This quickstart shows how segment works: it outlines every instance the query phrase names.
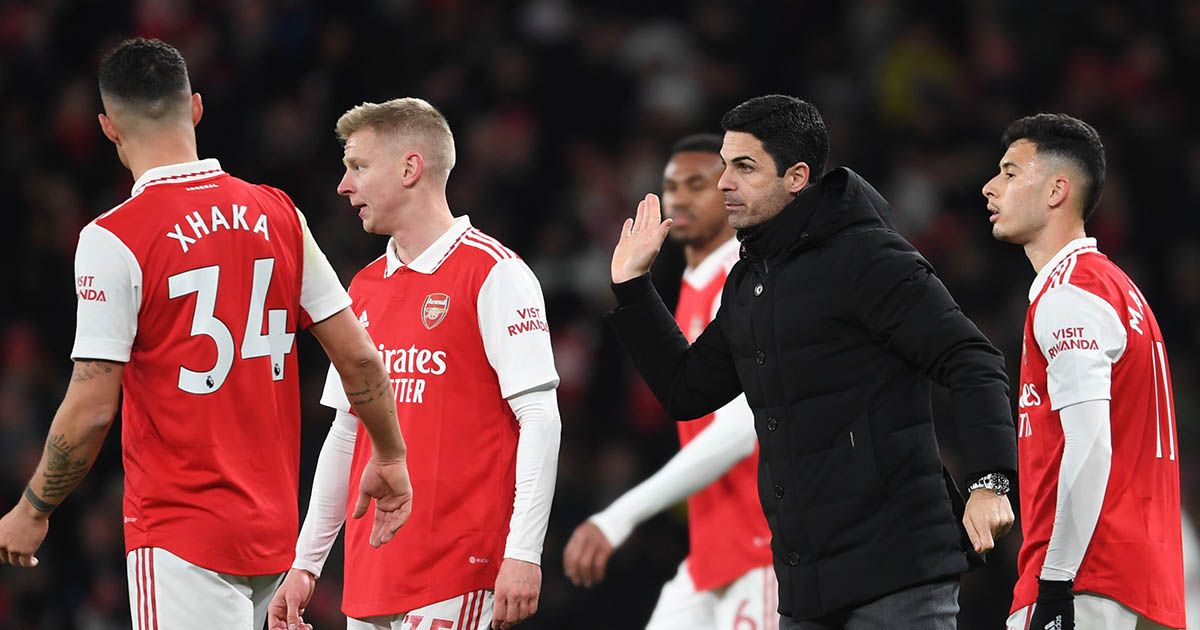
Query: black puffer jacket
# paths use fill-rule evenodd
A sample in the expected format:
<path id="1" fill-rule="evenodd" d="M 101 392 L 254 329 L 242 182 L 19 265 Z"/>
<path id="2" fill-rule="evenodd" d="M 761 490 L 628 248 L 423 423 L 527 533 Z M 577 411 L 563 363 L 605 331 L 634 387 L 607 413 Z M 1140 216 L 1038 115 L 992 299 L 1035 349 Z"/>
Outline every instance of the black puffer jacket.
<path id="1" fill-rule="evenodd" d="M 745 391 L 760 439 L 759 494 L 770 527 L 781 613 L 796 619 L 810 618 L 865 603 L 906 587 L 962 573 L 968 566 L 961 525 L 951 506 L 952 485 L 944 479 L 930 409 L 930 380 L 949 388 L 968 478 L 993 470 L 1015 474 L 1016 444 L 1003 357 L 963 313 L 923 257 L 881 218 L 890 214 L 885 200 L 862 177 L 845 168 L 835 170 L 805 190 L 772 221 L 741 232 L 742 260 L 731 270 L 717 317 L 690 348 L 645 276 L 613 287 L 620 305 L 608 317 L 645 379 L 672 416 L 683 420 L 705 415 Z"/>

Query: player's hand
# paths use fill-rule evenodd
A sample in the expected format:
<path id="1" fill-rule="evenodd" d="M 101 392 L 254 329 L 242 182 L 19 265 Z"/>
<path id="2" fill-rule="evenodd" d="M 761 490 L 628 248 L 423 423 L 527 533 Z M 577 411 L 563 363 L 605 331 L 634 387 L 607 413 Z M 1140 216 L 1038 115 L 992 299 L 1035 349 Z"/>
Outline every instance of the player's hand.
<path id="1" fill-rule="evenodd" d="M 649 194 L 639 203 L 635 218 L 624 220 L 619 241 L 614 250 L 611 266 L 612 282 L 619 283 L 627 281 L 647 273 L 660 250 L 672 223 L 672 219 L 662 220 L 658 195 Z"/>
<path id="2" fill-rule="evenodd" d="M 537 610 L 542 578 L 540 566 L 516 559 L 507 558 L 502 561 L 495 585 L 492 630 L 506 630 L 532 616 Z"/>
<path id="3" fill-rule="evenodd" d="M 307 571 L 293 568 L 289 570 L 283 581 L 270 601 L 268 609 L 268 630 L 313 630 L 312 626 L 304 621 L 302 616 L 314 592 L 317 578 Z"/>
<path id="4" fill-rule="evenodd" d="M 391 540 L 410 515 L 412 507 L 413 492 L 405 460 L 380 461 L 373 455 L 365 467 L 361 479 L 359 496 L 352 517 L 357 519 L 365 515 L 373 497 L 376 505 L 374 521 L 369 540 L 370 545 L 377 548 Z"/>
<path id="5" fill-rule="evenodd" d="M 1037 600 L 1032 612 L 1029 627 L 1038 629 L 1051 628 L 1065 630 L 1075 630 L 1073 581 L 1055 581 L 1039 579 L 1039 588 Z"/>
<path id="6" fill-rule="evenodd" d="M 971 492 L 965 507 L 963 523 L 976 552 L 983 553 L 991 550 L 995 545 L 995 539 L 1002 537 L 1008 533 L 1014 523 L 1015 517 L 1008 497 L 999 495 L 989 489 L 979 489 Z"/>
<path id="7" fill-rule="evenodd" d="M 605 575 L 607 563 L 613 552 L 613 546 L 598 527 L 592 521 L 586 521 L 576 528 L 564 550 L 564 573 L 575 586 L 590 587 L 602 581 Z"/>
<path id="8" fill-rule="evenodd" d="M 49 514 L 36 511 L 23 500 L 0 520 L 0 565 L 9 564 L 22 567 L 34 567 L 38 565 L 38 560 L 34 555 L 44 540 L 48 532 Z"/>

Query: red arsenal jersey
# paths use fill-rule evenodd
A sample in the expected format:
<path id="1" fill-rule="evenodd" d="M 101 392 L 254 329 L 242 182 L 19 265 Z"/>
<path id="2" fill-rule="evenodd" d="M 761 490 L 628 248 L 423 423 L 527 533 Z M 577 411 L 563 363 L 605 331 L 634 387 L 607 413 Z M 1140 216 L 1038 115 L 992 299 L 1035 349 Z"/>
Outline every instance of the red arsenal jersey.
<path id="1" fill-rule="evenodd" d="M 1013 611 L 1034 603 L 1055 521 L 1059 473 L 1065 441 L 1059 411 L 1074 404 L 1096 400 L 1110 400 L 1111 468 L 1099 518 L 1074 580 L 1075 590 L 1110 597 L 1139 614 L 1167 627 L 1181 628 L 1185 625 L 1177 428 L 1170 371 L 1164 342 L 1154 315 L 1141 292 L 1120 269 L 1096 249 L 1094 239 L 1079 239 L 1069 244 L 1045 266 L 1032 287 L 1024 334 L 1018 428 L 1021 515 L 1024 540 L 1018 559 L 1019 578 L 1013 597 Z"/>
<path id="2" fill-rule="evenodd" d="M 526 265 L 512 252 L 459 217 L 449 231 L 406 266 L 391 251 L 362 270 L 350 285 L 353 307 L 383 357 L 395 388 L 399 423 L 408 447 L 408 466 L 414 490 L 413 513 L 391 542 L 377 550 L 368 544 L 372 520 L 346 518 L 344 613 L 353 618 L 400 614 L 472 591 L 492 589 L 504 554 L 513 507 L 518 424 L 506 398 L 557 382 L 540 287 Z M 363 469 L 372 454 L 369 438 L 360 426 L 352 463 L 347 510 L 352 511 Z M 322 403 L 346 411 L 350 410 L 336 373 L 331 371 Z"/>
<path id="3" fill-rule="evenodd" d="M 291 563 L 298 516 L 299 403 L 294 331 L 346 308 L 349 300 L 290 199 L 278 189 L 246 183 L 223 172 L 215 159 L 150 169 L 136 183 L 132 198 L 89 224 L 81 233 L 76 259 L 78 322 L 73 358 L 124 361 L 122 438 L 125 473 L 124 515 L 126 548 L 159 547 L 203 568 L 239 576 L 285 572 Z"/>
<path id="4" fill-rule="evenodd" d="M 688 498 L 690 551 L 686 564 L 697 591 L 710 590 L 726 585 L 752 569 L 772 564 L 770 534 L 757 494 L 757 468 L 758 454 L 756 446 L 754 453 L 738 462 L 723 476 Z M 685 273 L 675 314 L 678 325 L 691 343 L 714 318 L 728 272 L 738 258 L 738 242 L 732 239 Z M 678 423 L 681 446 L 685 446 L 715 420 L 714 413 L 698 419 Z M 743 397 L 730 404 L 743 406 L 747 422 L 753 422 Z M 735 413 L 735 410 L 723 408 L 715 413 Z"/>

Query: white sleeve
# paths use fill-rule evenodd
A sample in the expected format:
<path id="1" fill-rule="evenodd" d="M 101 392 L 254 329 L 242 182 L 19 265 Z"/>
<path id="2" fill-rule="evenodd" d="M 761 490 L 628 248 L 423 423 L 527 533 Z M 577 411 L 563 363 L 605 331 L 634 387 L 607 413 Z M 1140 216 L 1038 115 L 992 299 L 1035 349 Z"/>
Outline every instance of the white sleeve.
<path id="1" fill-rule="evenodd" d="M 320 401 L 321 404 L 325 406 L 347 414 L 352 414 L 352 407 L 345 393 L 341 378 L 334 365 L 331 363 L 328 369 L 326 380 Z"/>
<path id="2" fill-rule="evenodd" d="M 75 260 L 75 279 L 77 298 L 77 317 L 75 341 L 71 354 L 71 359 L 101 359 L 122 362 L 128 362 L 137 329 L 137 317 L 142 298 L 142 270 L 132 251 L 112 232 L 91 222 L 80 233 Z"/>
<path id="3" fill-rule="evenodd" d="M 1057 410 L 1081 402 L 1092 400 L 1111 400 L 1111 379 L 1112 365 L 1123 355 L 1127 341 L 1125 328 L 1115 310 L 1107 301 L 1074 285 L 1064 284 L 1050 290 L 1043 295 L 1035 312 L 1033 326 L 1037 343 L 1048 362 L 1047 385 L 1052 410 Z"/>
<path id="4" fill-rule="evenodd" d="M 520 425 L 520 430 L 516 458 L 514 506 L 504 556 L 540 565 L 542 550 L 555 488 L 561 432 L 561 424 L 555 390 L 551 388 L 527 392 L 510 399 L 509 403 Z"/>
<path id="5" fill-rule="evenodd" d="M 297 207 L 296 211 L 302 227 L 304 243 L 303 262 L 303 271 L 301 289 L 301 306 L 315 324 L 336 314 L 351 304 L 351 300 L 332 267 L 313 237 L 303 214 Z"/>
<path id="6" fill-rule="evenodd" d="M 713 422 L 696 436 L 656 473 L 621 496 L 606 509 L 590 518 L 614 547 L 621 545 L 637 525 L 670 506 L 676 504 L 720 478 L 737 463 L 754 452 L 757 441 L 752 414 L 743 394 L 717 411 Z"/>
<path id="7" fill-rule="evenodd" d="M 502 396 L 507 399 L 523 392 L 556 387 L 559 380 L 555 369 L 541 288 L 535 276 L 523 261 L 514 258 L 501 260 L 495 264 L 480 287 L 477 304 L 479 327 L 487 357 L 498 378 Z"/>
<path id="8" fill-rule="evenodd" d="M 1043 567 L 1040 574 L 1041 579 L 1066 581 L 1074 579 L 1089 545 L 1100 515 L 1111 470 L 1112 448 L 1108 400 L 1092 400 L 1065 407 L 1059 411 L 1065 442 L 1058 482 L 1055 519 Z"/>
<path id="9" fill-rule="evenodd" d="M 358 421 L 355 416 L 338 411 L 321 451 L 316 468 L 309 508 L 297 541 L 294 568 L 306 570 L 318 577 L 341 528 L 345 520 L 350 474 L 356 438 Z"/>

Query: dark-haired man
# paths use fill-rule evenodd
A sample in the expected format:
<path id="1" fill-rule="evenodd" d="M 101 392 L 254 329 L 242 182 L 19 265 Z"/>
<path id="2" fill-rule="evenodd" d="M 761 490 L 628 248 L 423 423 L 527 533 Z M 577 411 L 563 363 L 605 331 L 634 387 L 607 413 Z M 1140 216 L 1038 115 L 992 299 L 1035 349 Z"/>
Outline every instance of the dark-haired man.
<path id="1" fill-rule="evenodd" d="M 1098 204 L 1105 178 L 1104 150 L 1097 132 L 1087 123 L 1063 114 L 1039 114 L 1014 121 L 1001 137 L 1005 152 L 996 175 L 983 188 L 994 238 L 1022 246 L 1037 275 L 1030 289 L 1021 368 L 1018 427 L 1023 542 L 1008 628 L 1125 630 L 1185 627 L 1179 472 L 1173 391 L 1163 337 L 1145 296 L 1120 268 L 1098 251 L 1095 239 L 1087 237 L 1083 226 Z"/>
<path id="2" fill-rule="evenodd" d="M 740 262 L 731 270 L 715 321 L 689 346 L 653 290 L 646 273 L 672 223 L 660 220 L 658 197 L 647 195 L 634 219 L 626 221 L 611 263 L 618 307 L 609 317 L 651 388 L 673 416 L 684 420 L 706 414 L 744 391 L 753 413 L 760 444 L 759 495 L 771 532 L 782 628 L 812 629 L 955 628 L 959 574 L 968 569 L 968 555 L 988 550 L 1014 521 L 1006 493 L 1016 465 L 1015 438 L 1009 408 L 1003 358 L 958 307 L 925 259 L 888 225 L 888 204 L 866 181 L 845 167 L 822 176 L 828 145 L 827 131 L 817 109 L 801 99 L 775 95 L 751 99 L 728 112 L 722 120 L 724 172 L 719 181 L 730 221 L 742 243 Z M 941 465 L 930 410 L 930 380 L 948 386 L 971 494 L 960 526 L 956 518 L 962 499 Z"/>
<path id="3" fill-rule="evenodd" d="M 86 475 L 109 429 L 123 388 L 124 523 L 133 628 L 262 628 L 268 601 L 292 561 L 297 522 L 300 411 L 294 338 L 296 329 L 310 327 L 336 366 L 376 449 L 363 475 L 356 514 L 364 515 L 373 496 L 377 501 L 372 545 L 388 541 L 407 517 L 412 502 L 405 447 L 397 425 L 390 382 L 373 344 L 349 308 L 350 300 L 290 199 L 278 189 L 246 183 L 222 171 L 216 159 L 198 160 L 194 130 L 202 115 L 201 97 L 191 91 L 184 60 L 177 50 L 158 40 L 134 39 L 120 44 L 100 63 L 99 81 L 104 110 L 99 123 L 136 181 L 131 198 L 82 229 L 76 256 L 78 311 L 72 380 L 50 428 L 45 453 L 19 504 L 0 521 L 0 563 L 35 566 L 34 554 L 47 534 L 49 515 Z"/>
<path id="4" fill-rule="evenodd" d="M 749 623 L 759 628 L 771 627 L 778 618 L 774 603 L 777 586 L 771 564 L 770 533 L 758 502 L 756 487 L 757 445 L 752 417 L 743 395 L 703 418 L 678 424 L 681 449 L 662 469 L 577 527 L 564 551 L 564 572 L 574 582 L 588 587 L 602 580 L 609 557 L 639 523 L 687 498 L 690 551 L 674 578 L 664 586 L 646 629 L 689 628 L 697 630 L 737 630 Z M 723 138 L 714 134 L 697 134 L 676 142 L 663 174 L 663 205 L 674 222 L 670 237 L 682 244 L 686 261 L 675 318 L 688 341 L 696 339 L 715 314 L 727 274 L 738 259 L 738 245 L 724 209 L 722 193 L 716 185 L 724 166 L 720 153 Z"/>

